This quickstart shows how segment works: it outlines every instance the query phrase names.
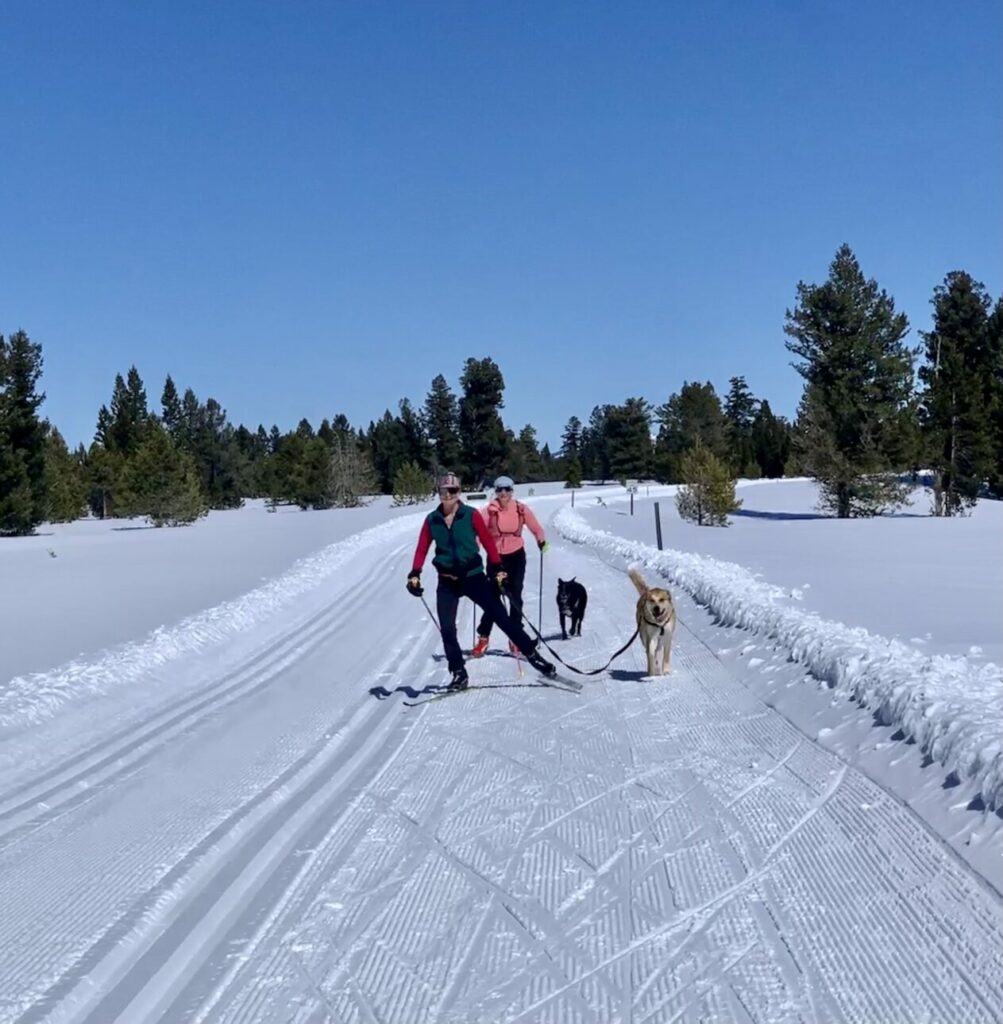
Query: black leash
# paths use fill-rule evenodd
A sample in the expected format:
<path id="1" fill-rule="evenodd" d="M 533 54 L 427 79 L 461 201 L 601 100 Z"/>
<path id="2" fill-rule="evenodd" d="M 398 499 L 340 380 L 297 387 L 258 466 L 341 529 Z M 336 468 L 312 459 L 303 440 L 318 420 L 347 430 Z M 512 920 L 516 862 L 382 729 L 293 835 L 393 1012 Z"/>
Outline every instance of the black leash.
<path id="1" fill-rule="evenodd" d="M 639 628 L 635 630 L 629 640 L 611 656 L 607 663 L 600 668 L 592 670 L 582 670 L 566 662 L 547 642 L 540 632 L 527 617 L 520 607 L 520 616 L 526 624 L 552 656 L 566 668 L 574 673 L 585 676 L 591 676 L 600 674 L 608 669 L 615 659 L 625 652 L 637 637 L 639 633 Z"/>

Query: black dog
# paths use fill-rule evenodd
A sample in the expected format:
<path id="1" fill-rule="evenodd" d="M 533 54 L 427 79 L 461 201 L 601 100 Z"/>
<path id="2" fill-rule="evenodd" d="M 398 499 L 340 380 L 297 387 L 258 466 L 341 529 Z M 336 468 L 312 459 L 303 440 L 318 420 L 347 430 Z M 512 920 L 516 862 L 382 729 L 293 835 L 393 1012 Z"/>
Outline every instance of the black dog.
<path id="1" fill-rule="evenodd" d="M 571 636 L 581 636 L 581 629 L 587 603 L 587 592 L 585 587 L 573 578 L 567 581 L 558 579 L 557 601 L 563 640 L 569 639 L 565 621 L 566 617 L 570 617 L 571 623 Z"/>

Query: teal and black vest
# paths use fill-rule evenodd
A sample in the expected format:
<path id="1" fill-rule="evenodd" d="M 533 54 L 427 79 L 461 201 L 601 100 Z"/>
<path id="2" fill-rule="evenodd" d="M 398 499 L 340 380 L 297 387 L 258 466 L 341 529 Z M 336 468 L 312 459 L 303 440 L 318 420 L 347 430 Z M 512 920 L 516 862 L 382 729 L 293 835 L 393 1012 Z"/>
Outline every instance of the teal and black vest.
<path id="1" fill-rule="evenodd" d="M 452 527 L 448 527 L 439 508 L 430 513 L 427 520 L 435 547 L 435 555 L 431 563 L 439 572 L 458 577 L 468 577 L 484 571 L 473 519 L 475 512 L 471 507 L 461 503 L 454 517 Z"/>

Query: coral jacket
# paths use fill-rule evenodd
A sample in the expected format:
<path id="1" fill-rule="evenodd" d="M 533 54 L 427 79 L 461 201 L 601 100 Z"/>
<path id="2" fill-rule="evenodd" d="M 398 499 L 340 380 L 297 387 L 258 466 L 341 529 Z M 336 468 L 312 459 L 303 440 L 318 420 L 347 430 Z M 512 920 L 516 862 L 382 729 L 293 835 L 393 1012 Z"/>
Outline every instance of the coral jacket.
<path id="1" fill-rule="evenodd" d="M 523 524 L 529 529 L 541 546 L 545 539 L 544 531 L 530 507 L 513 498 L 504 511 L 498 501 L 494 500 L 480 510 L 479 514 L 487 525 L 501 556 L 511 554 L 524 548 L 524 542 L 521 535 Z"/>

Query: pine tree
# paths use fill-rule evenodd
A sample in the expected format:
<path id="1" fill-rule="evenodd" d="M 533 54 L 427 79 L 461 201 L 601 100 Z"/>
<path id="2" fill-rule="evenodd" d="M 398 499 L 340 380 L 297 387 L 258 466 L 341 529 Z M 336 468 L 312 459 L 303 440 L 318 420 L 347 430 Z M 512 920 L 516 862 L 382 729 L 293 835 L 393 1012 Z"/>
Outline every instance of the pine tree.
<path id="1" fill-rule="evenodd" d="M 515 443 L 518 448 L 522 464 L 521 472 L 517 482 L 536 482 L 545 479 L 543 462 L 543 458 L 539 450 L 535 427 L 527 423 L 522 429 Z"/>
<path id="2" fill-rule="evenodd" d="M 582 467 L 577 453 L 572 453 L 565 461 L 565 488 L 580 488 L 582 484 Z"/>
<path id="3" fill-rule="evenodd" d="M 684 453 L 699 444 L 708 449 L 721 459 L 728 459 L 727 421 L 714 387 L 709 381 L 703 384 L 684 382 L 680 392 L 672 395 L 666 403 L 656 409 L 654 414 L 659 426 L 655 444 L 654 466 L 656 478 L 662 482 L 675 483 L 682 479 L 681 459 Z"/>
<path id="4" fill-rule="evenodd" d="M 162 416 L 162 422 L 173 442 L 177 445 L 181 444 L 183 419 L 181 400 L 172 377 L 169 373 L 166 378 L 161 398 Z"/>
<path id="5" fill-rule="evenodd" d="M 194 390 L 190 387 L 185 389 L 182 399 L 181 421 L 178 430 L 177 444 L 180 450 L 189 454 L 194 454 L 195 447 L 201 424 L 203 414 L 201 405 Z"/>
<path id="6" fill-rule="evenodd" d="M 103 404 L 99 410 L 93 442 L 110 451 L 114 444 L 112 433 L 112 418 L 109 409 Z"/>
<path id="7" fill-rule="evenodd" d="M 581 450 L 583 429 L 581 421 L 575 416 L 571 416 L 566 425 L 562 437 L 562 446 L 559 453 L 561 459 L 570 459 L 572 455 L 578 456 Z"/>
<path id="8" fill-rule="evenodd" d="M 650 407 L 644 399 L 633 397 L 627 399 L 622 405 L 609 407 L 606 418 L 606 432 L 612 477 L 622 482 L 632 479 L 649 478 L 652 459 L 652 451 L 650 431 Z"/>
<path id="9" fill-rule="evenodd" d="M 275 501 L 284 501 L 297 503 L 303 464 L 305 463 L 308 440 L 298 431 L 293 430 L 274 439 L 275 450 L 271 460 L 271 473 L 269 497 Z"/>
<path id="10" fill-rule="evenodd" d="M 988 354 L 990 428 L 993 456 L 991 469 L 989 475 L 989 491 L 997 498 L 1003 498 L 1003 296 L 997 301 L 987 327 L 989 353 Z"/>
<path id="11" fill-rule="evenodd" d="M 335 433 L 328 418 L 324 418 L 320 426 L 317 431 L 317 436 L 323 440 L 329 446 L 334 443 Z"/>
<path id="12" fill-rule="evenodd" d="M 348 419 L 343 413 L 337 413 L 331 422 L 332 430 L 337 437 L 344 441 L 350 440 L 356 441 L 361 439 L 361 428 L 358 435 L 352 428 Z"/>
<path id="13" fill-rule="evenodd" d="M 236 479 L 236 492 L 242 498 L 258 498 L 263 493 L 258 486 L 259 463 L 264 459 L 267 451 L 267 436 L 259 425 L 260 434 L 252 432 L 241 423 L 233 433 L 233 469 Z"/>
<path id="14" fill-rule="evenodd" d="M 87 488 L 79 458 L 70 453 L 64 439 L 58 429 L 50 427 L 46 436 L 45 459 L 45 474 L 47 501 L 46 518 L 48 522 L 71 522 L 84 515 L 87 503 Z"/>
<path id="15" fill-rule="evenodd" d="M 330 508 L 334 503 L 334 493 L 331 463 L 331 446 L 318 436 L 308 438 L 298 431 L 296 432 L 302 440 L 302 450 L 301 457 L 294 471 L 292 483 L 292 493 L 288 496 L 303 509 L 312 508 L 318 510 Z"/>
<path id="16" fill-rule="evenodd" d="M 191 456 L 178 450 L 165 429 L 154 419 L 146 424 L 142 438 L 131 457 L 127 460 L 123 471 L 117 513 L 129 517 L 146 517 L 156 527 L 189 525 L 207 513 L 208 506 L 200 484 L 198 470 Z"/>
<path id="17" fill-rule="evenodd" d="M 797 284 L 797 309 L 786 312 L 787 348 L 802 361 L 793 365 L 806 382 L 800 406 L 797 439 L 801 464 L 820 484 L 823 507 L 833 509 L 840 518 L 876 514 L 904 503 L 908 492 L 888 471 L 899 468 L 891 464 L 893 441 L 901 417 L 907 415 L 912 382 L 912 355 L 902 341 L 909 327 L 906 316 L 895 312 L 894 302 L 872 279 L 866 281 L 850 248 L 843 244 L 832 261 L 827 281 L 821 285 Z"/>
<path id="18" fill-rule="evenodd" d="M 783 477 L 790 457 L 792 444 L 790 427 L 786 420 L 773 414 L 768 401 L 764 399 L 760 404 L 751 428 L 751 438 L 754 459 L 760 476 L 771 479 Z"/>
<path id="19" fill-rule="evenodd" d="M 211 509 L 231 509 L 240 507 L 243 502 L 239 487 L 241 461 L 235 438 L 235 432 L 219 402 L 210 396 L 204 406 L 199 407 L 195 426 L 189 437 L 187 449 L 194 459 L 198 468 L 202 487 Z"/>
<path id="20" fill-rule="evenodd" d="M 460 381 L 463 393 L 459 403 L 459 431 L 464 478 L 478 486 L 495 477 L 502 470 L 507 454 L 505 431 L 499 412 L 503 405 L 504 380 L 498 365 L 490 358 L 480 359 L 468 358 Z"/>
<path id="21" fill-rule="evenodd" d="M 112 450 L 127 456 L 134 452 L 143 436 L 143 428 L 149 416 L 145 388 L 136 367 L 131 366 L 125 381 L 120 373 L 116 375 L 110 407 L 110 422 L 106 428 L 101 424 L 103 409 L 99 416 L 99 432 L 105 435 L 101 441 Z"/>
<path id="22" fill-rule="evenodd" d="M 429 472 L 416 462 L 411 461 L 398 468 L 393 481 L 393 504 L 397 506 L 419 504 L 428 500 L 434 493 L 433 481 Z"/>
<path id="23" fill-rule="evenodd" d="M 551 451 L 549 443 L 545 443 L 543 447 L 540 451 L 540 480 L 547 481 L 558 479 L 561 471 L 560 460 L 555 457 Z"/>
<path id="24" fill-rule="evenodd" d="M 263 425 L 259 425 L 255 438 L 256 446 L 260 454 L 254 463 L 253 470 L 255 493 L 260 497 L 276 500 L 276 460 L 275 449 L 280 436 L 277 427 L 272 427 L 272 432 L 266 431 Z"/>
<path id="25" fill-rule="evenodd" d="M 459 416 L 457 399 L 450 389 L 444 377 L 440 374 L 433 379 L 429 393 L 425 401 L 423 418 L 428 438 L 432 446 L 432 461 L 437 472 L 441 470 L 458 470 L 460 461 Z"/>
<path id="26" fill-rule="evenodd" d="M 376 480 L 376 489 L 381 493 L 390 493 L 397 470 L 409 461 L 407 443 L 401 421 L 393 416 L 389 410 L 386 410 L 380 420 L 370 424 L 366 437 Z"/>
<path id="27" fill-rule="evenodd" d="M 32 342 L 24 331 L 18 330 L 6 341 L 0 335 L 0 533 L 11 535 L 29 535 L 45 517 L 47 501 L 45 474 L 45 424 L 39 419 L 38 410 L 46 395 L 37 391 L 43 363 L 41 345 Z"/>
<path id="28" fill-rule="evenodd" d="M 433 451 L 422 414 L 414 409 L 409 399 L 405 398 L 400 400 L 398 417 L 405 458 L 423 468 L 432 468 L 433 460 Z"/>
<path id="29" fill-rule="evenodd" d="M 339 435 L 331 454 L 332 490 L 332 502 L 335 507 L 342 508 L 357 507 L 365 503 L 366 498 L 375 493 L 375 476 L 370 460 L 358 442 Z"/>
<path id="30" fill-rule="evenodd" d="M 584 476 L 589 479 L 597 479 L 604 484 L 611 476 L 610 450 L 608 432 L 608 421 L 611 405 L 595 406 L 590 415 L 588 426 L 583 430 L 580 450 L 579 454 Z"/>
<path id="31" fill-rule="evenodd" d="M 84 473 L 87 490 L 87 501 L 93 516 L 103 519 L 116 515 L 116 498 L 124 468 L 124 457 L 95 440 L 88 451 L 84 467 Z"/>
<path id="32" fill-rule="evenodd" d="M 990 299 L 983 285 L 964 272 L 951 272 L 935 290 L 931 302 L 934 307 L 933 331 L 923 333 L 926 360 L 919 370 L 919 377 L 926 386 L 922 396 L 922 426 L 928 463 L 934 471 L 934 514 L 952 516 L 974 505 L 982 485 L 993 471 L 994 451 L 992 432 L 993 393 L 992 380 L 993 347 L 990 332 Z"/>
<path id="33" fill-rule="evenodd" d="M 725 463 L 716 457 L 710 449 L 699 444 L 682 456 L 681 471 L 684 482 L 676 495 L 677 508 L 681 517 L 702 526 L 727 526 L 729 515 L 741 507 L 742 502 L 735 497 L 735 484 Z"/>
<path id="34" fill-rule="evenodd" d="M 42 519 L 33 512 L 33 501 L 31 485 L 23 457 L 5 441 L 5 425 L 0 412 L 0 536 L 21 536 L 31 534 Z"/>
<path id="35" fill-rule="evenodd" d="M 724 403 L 724 415 L 727 422 L 726 435 L 729 452 L 729 464 L 733 473 L 741 477 L 759 476 L 759 472 L 755 457 L 752 429 L 756 416 L 758 403 L 747 386 L 744 376 L 730 378 L 730 389 Z"/>

